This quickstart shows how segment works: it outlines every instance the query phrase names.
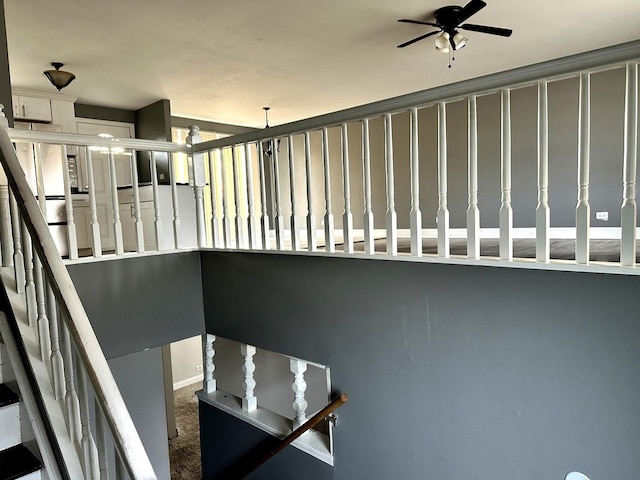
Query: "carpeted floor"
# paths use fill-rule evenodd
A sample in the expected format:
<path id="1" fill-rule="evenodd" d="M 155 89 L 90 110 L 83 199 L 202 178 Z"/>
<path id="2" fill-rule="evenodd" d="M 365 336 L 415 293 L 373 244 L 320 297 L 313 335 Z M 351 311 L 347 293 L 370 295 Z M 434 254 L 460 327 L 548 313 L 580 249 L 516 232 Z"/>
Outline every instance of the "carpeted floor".
<path id="1" fill-rule="evenodd" d="M 202 383 L 193 384 L 174 391 L 176 425 L 178 433 L 177 437 L 169 441 L 169 451 L 171 475 L 171 480 L 196 480 L 202 478 L 198 409 L 198 403 L 195 392 L 202 388 Z"/>

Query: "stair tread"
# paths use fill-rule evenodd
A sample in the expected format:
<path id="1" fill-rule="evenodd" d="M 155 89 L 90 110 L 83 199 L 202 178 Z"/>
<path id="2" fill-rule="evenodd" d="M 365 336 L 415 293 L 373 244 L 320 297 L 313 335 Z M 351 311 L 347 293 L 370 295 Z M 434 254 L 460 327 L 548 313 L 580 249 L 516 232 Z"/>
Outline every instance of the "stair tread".
<path id="1" fill-rule="evenodd" d="M 16 445 L 0 452 L 0 480 L 16 480 L 23 476 L 41 469 L 43 464 L 23 445 Z"/>
<path id="2" fill-rule="evenodd" d="M 4 384 L 0 384 L 0 408 L 13 404 L 18 403 L 19 399 L 18 395 L 14 392 L 7 386 Z"/>

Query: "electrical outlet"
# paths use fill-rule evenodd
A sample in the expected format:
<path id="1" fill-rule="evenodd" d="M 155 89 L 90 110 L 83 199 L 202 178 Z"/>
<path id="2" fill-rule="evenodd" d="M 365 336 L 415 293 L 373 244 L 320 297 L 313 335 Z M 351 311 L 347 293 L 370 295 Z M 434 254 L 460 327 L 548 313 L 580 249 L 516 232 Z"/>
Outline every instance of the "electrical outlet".
<path id="1" fill-rule="evenodd" d="M 596 220 L 608 221 L 608 212 L 606 211 L 602 212 L 596 212 Z"/>
<path id="2" fill-rule="evenodd" d="M 197 365 L 195 368 L 196 371 L 202 371 L 202 365 Z"/>

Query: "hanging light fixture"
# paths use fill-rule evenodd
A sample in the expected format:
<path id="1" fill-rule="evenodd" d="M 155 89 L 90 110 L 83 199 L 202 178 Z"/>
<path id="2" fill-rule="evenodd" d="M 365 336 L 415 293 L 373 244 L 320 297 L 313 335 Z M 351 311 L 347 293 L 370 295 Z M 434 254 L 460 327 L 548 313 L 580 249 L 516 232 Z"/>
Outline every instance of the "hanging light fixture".
<path id="1" fill-rule="evenodd" d="M 438 36 L 435 40 L 435 44 L 436 48 L 437 51 L 443 53 L 448 53 L 449 51 L 450 39 L 450 35 L 446 32 L 442 32 L 442 34 Z"/>
<path id="2" fill-rule="evenodd" d="M 55 68 L 55 70 L 47 70 L 43 72 L 43 73 L 51 83 L 59 91 L 69 85 L 76 77 L 74 74 L 69 72 L 60 70 L 60 69 L 65 64 L 58 62 L 51 62 L 51 66 Z"/>
<path id="3" fill-rule="evenodd" d="M 455 50 L 459 50 L 465 46 L 467 41 L 468 41 L 468 38 L 456 30 L 453 37 L 453 42 L 455 46 Z"/>

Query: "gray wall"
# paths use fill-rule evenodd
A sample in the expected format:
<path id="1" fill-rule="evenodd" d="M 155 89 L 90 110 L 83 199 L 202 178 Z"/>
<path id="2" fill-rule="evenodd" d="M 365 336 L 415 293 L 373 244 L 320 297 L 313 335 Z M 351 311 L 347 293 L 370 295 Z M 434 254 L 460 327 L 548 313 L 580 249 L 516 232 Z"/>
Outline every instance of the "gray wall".
<path id="1" fill-rule="evenodd" d="M 390 478 L 562 479 L 569 470 L 582 470 L 592 478 L 637 479 L 640 438 L 640 393 L 636 367 L 640 361 L 639 277 L 627 276 L 358 259 L 229 252 L 201 252 L 207 332 L 325 364 L 331 368 L 334 391 L 349 393 L 350 402 L 339 411 L 340 421 L 335 433 L 335 479 Z M 215 447 L 225 438 L 231 451 L 255 449 L 255 438 L 239 438 L 222 425 L 203 433 L 205 462 L 221 466 L 231 459 Z M 220 416 L 201 410 L 205 428 Z M 294 458 L 282 469 L 303 472 Z M 277 478 L 269 473 L 255 478 Z"/>
<path id="2" fill-rule="evenodd" d="M 135 123 L 135 111 L 108 107 L 91 105 L 86 104 L 74 103 L 75 116 L 77 117 L 129 123 Z"/>
<path id="3" fill-rule="evenodd" d="M 625 74 L 621 68 L 592 75 L 592 105 L 591 192 L 592 226 L 620 226 L 619 213 L 622 200 L 623 131 Z M 578 79 L 549 82 L 549 198 L 551 209 L 551 225 L 557 227 L 574 226 L 577 189 Z M 512 90 L 512 170 L 514 227 L 531 227 L 535 225 L 535 210 L 537 202 L 537 90 L 536 86 Z M 478 129 L 479 201 L 481 227 L 497 227 L 500 202 L 500 101 L 499 93 L 478 98 Z M 450 222 L 452 227 L 459 228 L 466 226 L 467 192 L 467 101 L 458 101 L 447 104 L 448 161 Z M 419 109 L 420 204 L 424 228 L 435 228 L 437 205 L 437 106 Z M 410 157 L 409 116 L 407 112 L 393 115 L 393 141 L 396 205 L 399 228 L 409 228 L 410 194 Z M 384 228 L 386 207 L 384 124 L 380 117 L 370 120 L 370 129 L 373 206 L 376 228 Z M 355 228 L 361 228 L 363 207 L 362 137 L 360 124 L 348 124 L 351 185 L 351 205 Z M 342 227 L 343 197 L 340 128 L 329 128 L 332 199 L 332 208 L 337 229 Z M 311 132 L 311 146 L 314 208 L 318 229 L 325 210 L 320 132 Z M 303 136 L 294 136 L 297 214 L 307 215 Z M 290 215 L 290 196 L 287 141 L 282 141 L 279 162 L 284 216 Z M 609 222 L 595 220 L 595 211 L 609 211 Z"/>
<path id="4" fill-rule="evenodd" d="M 135 129 L 137 138 L 160 141 L 171 141 L 171 121 L 170 100 L 163 99 L 135 111 Z M 170 184 L 168 161 L 168 154 L 159 151 L 155 156 L 159 184 Z M 138 175 L 141 182 L 151 182 L 150 157 L 150 152 L 138 152 L 136 157 L 138 162 Z"/>
<path id="5" fill-rule="evenodd" d="M 113 358 L 156 347 L 203 333 L 204 328 L 203 305 L 199 257 L 198 252 L 186 252 L 177 254 L 149 256 L 69 265 L 68 270 L 89 317 L 106 357 Z"/>

